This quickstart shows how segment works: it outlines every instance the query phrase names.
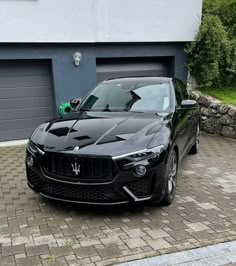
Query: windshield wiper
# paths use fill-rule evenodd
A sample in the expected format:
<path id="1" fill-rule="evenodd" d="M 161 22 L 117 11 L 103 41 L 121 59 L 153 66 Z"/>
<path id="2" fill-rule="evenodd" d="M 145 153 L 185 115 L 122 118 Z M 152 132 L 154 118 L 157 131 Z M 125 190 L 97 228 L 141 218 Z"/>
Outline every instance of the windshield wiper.
<path id="1" fill-rule="evenodd" d="M 132 110 L 128 110 L 127 112 L 140 113 L 144 113 L 144 111 L 140 111 L 136 110 L 138 111 Z"/>
<path id="2" fill-rule="evenodd" d="M 78 111 L 87 112 L 87 111 L 91 111 L 91 109 L 87 108 L 82 108 L 78 109 Z"/>

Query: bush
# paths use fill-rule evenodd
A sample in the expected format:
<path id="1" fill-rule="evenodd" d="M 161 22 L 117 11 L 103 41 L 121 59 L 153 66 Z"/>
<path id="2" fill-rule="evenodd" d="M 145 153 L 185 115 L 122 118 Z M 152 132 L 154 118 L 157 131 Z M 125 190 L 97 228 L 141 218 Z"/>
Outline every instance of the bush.
<path id="1" fill-rule="evenodd" d="M 236 84 L 236 39 L 233 39 L 231 42 L 231 60 L 230 65 L 228 70 L 229 74 L 229 79 L 231 82 L 231 84 Z"/>
<path id="2" fill-rule="evenodd" d="M 205 0 L 204 3 L 202 24 L 195 41 L 189 45 L 186 50 L 189 56 L 188 67 L 190 72 L 196 77 L 197 81 L 200 86 L 214 86 L 229 85 L 236 82 L 236 41 L 235 37 L 236 13 L 236 2 L 232 0 Z M 235 16 L 233 15 L 235 11 Z"/>
<path id="3" fill-rule="evenodd" d="M 218 15 L 221 20 L 227 31 L 228 32 L 229 32 L 232 37 L 236 37 L 236 0 L 204 0 L 203 5 L 203 15 Z"/>

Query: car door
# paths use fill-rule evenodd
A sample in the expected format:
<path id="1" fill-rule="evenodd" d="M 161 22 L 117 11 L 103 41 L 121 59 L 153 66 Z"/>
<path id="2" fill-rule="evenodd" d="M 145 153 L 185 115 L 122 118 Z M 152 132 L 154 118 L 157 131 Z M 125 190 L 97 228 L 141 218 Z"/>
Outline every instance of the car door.
<path id="1" fill-rule="evenodd" d="M 196 108 L 190 108 L 188 111 L 188 145 L 190 145 L 191 146 L 193 142 L 196 135 L 196 132 L 199 119 L 198 118 L 198 109 Z M 189 96 L 186 85 L 180 80 L 176 80 L 177 83 L 179 87 L 184 100 L 189 99 Z"/>
<path id="2" fill-rule="evenodd" d="M 190 118 L 191 114 L 189 110 L 187 109 L 182 109 L 181 107 L 181 103 L 184 99 L 184 98 L 188 96 L 182 94 L 182 92 L 180 84 L 177 79 L 173 79 L 173 83 L 175 92 L 176 104 L 176 120 L 175 118 L 176 124 L 176 135 L 180 152 L 181 158 L 185 153 L 188 148 L 189 136 L 189 132 L 191 125 Z"/>

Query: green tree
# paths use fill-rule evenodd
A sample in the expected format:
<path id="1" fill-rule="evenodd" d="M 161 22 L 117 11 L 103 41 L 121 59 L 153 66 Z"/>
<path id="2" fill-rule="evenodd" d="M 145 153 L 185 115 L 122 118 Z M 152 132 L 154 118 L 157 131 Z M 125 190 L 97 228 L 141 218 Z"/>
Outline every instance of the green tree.
<path id="1" fill-rule="evenodd" d="M 232 37 L 234 36 L 235 38 L 236 34 L 236 0 L 204 0 L 203 5 L 203 15 L 218 15 L 221 20 L 227 31 L 230 33 Z"/>
<path id="2" fill-rule="evenodd" d="M 197 36 L 196 41 L 189 46 L 186 51 L 189 55 L 189 62 L 188 66 L 190 71 L 195 75 L 200 85 L 209 86 L 218 84 L 226 80 L 227 72 L 227 68 L 230 69 L 230 64 L 231 48 L 230 41 L 222 23 L 218 16 L 212 15 L 206 15 L 203 19 L 201 28 Z"/>
<path id="3" fill-rule="evenodd" d="M 201 27 L 195 41 L 189 45 L 186 50 L 189 55 L 188 67 L 190 72 L 195 75 L 199 84 L 202 86 L 215 86 L 228 85 L 236 82 L 236 0 L 204 0 L 203 7 L 203 18 Z"/>
<path id="4" fill-rule="evenodd" d="M 229 77 L 232 82 L 230 83 L 236 84 L 236 39 L 233 39 L 231 42 L 231 60 L 230 65 L 228 70 L 230 74 L 229 75 L 231 76 Z"/>

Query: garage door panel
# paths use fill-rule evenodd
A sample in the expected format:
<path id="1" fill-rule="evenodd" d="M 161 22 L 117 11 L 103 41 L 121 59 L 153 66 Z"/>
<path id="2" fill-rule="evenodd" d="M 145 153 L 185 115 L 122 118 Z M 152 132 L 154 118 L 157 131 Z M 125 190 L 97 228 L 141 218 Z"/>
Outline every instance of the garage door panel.
<path id="1" fill-rule="evenodd" d="M 33 87 L 42 86 L 50 86 L 50 81 L 48 76 L 23 76 L 17 77 L 11 76 L 13 77 L 0 77 L 0 86 L 1 88 L 5 88 L 20 87 L 30 87 L 35 86 Z"/>
<path id="2" fill-rule="evenodd" d="M 100 82 L 110 78 L 115 78 L 131 76 L 137 77 L 146 76 L 163 76 L 163 72 L 161 71 L 149 70 L 145 70 L 141 71 L 141 70 L 139 71 L 133 71 L 125 72 L 127 71 L 111 72 L 97 72 L 97 81 Z"/>
<path id="3" fill-rule="evenodd" d="M 13 140 L 27 139 L 29 135 L 30 136 L 33 133 L 35 129 L 33 128 L 28 128 L 30 129 L 15 130 L 5 131 L 1 132 L 0 130 L 0 141 Z"/>
<path id="4" fill-rule="evenodd" d="M 47 121 L 48 121 L 48 117 L 41 117 L 39 118 L 19 119 L 3 121 L 0 121 L 0 134 L 1 136 L 1 131 L 3 131 L 2 129 L 4 129 L 4 131 L 14 130 L 21 130 L 31 128 L 36 128 L 41 124 Z"/>
<path id="5" fill-rule="evenodd" d="M 10 61 L 2 60 L 0 63 L 0 77 L 8 77 L 27 76 L 48 76 L 50 72 L 50 68 L 48 64 L 48 62 L 38 61 L 37 62 L 30 60 L 26 60 L 28 61 L 23 60 L 15 61 L 16 60 Z"/>
<path id="6" fill-rule="evenodd" d="M 34 60 L 36 61 L 28 60 L 11 60 L 13 61 L 0 60 L 0 141 L 16 139 L 23 139 L 28 138 L 37 126 L 53 117 L 53 107 L 50 72 L 50 65 L 48 61 Z"/>
<path id="7" fill-rule="evenodd" d="M 48 86 L 35 86 L 33 87 L 19 87 L 5 88 L 7 87 L 1 88 L 0 86 L 0 91 L 1 99 L 18 98 L 28 97 L 26 98 L 34 97 L 41 97 L 45 96 L 49 97 L 51 94 L 51 88 Z"/>
<path id="8" fill-rule="evenodd" d="M 12 108 L 12 109 L 27 108 L 31 108 L 46 107 L 50 106 L 52 103 L 51 104 L 51 99 L 47 97 L 30 97 L 26 98 L 16 98 L 4 99 L 0 99 L 0 110 L 6 110 Z"/>
<path id="9" fill-rule="evenodd" d="M 3 120 L 23 119 L 31 118 L 44 117 L 51 116 L 53 115 L 50 107 L 44 107 L 40 108 L 31 108 L 19 109 L 5 110 L 1 110 L 0 113 L 0 121 Z"/>
<path id="10" fill-rule="evenodd" d="M 156 76 L 169 77 L 170 67 L 168 61 L 166 60 L 155 58 L 147 59 L 149 58 L 136 59 L 138 58 L 131 58 L 123 60 L 124 59 L 109 59 L 101 59 L 97 60 L 96 74 L 97 76 L 97 82 L 100 82 L 106 79 L 113 78 L 125 77 L 136 76 L 136 77 L 141 76 Z"/>

